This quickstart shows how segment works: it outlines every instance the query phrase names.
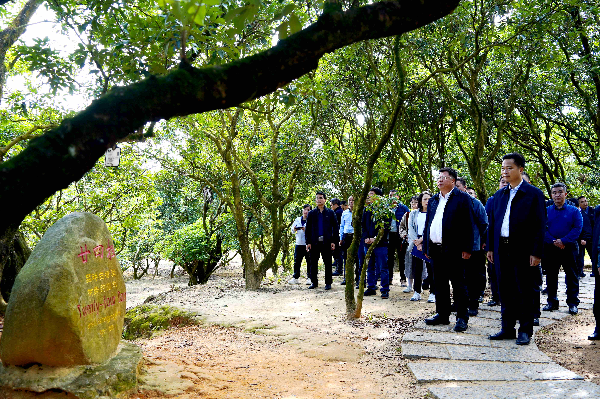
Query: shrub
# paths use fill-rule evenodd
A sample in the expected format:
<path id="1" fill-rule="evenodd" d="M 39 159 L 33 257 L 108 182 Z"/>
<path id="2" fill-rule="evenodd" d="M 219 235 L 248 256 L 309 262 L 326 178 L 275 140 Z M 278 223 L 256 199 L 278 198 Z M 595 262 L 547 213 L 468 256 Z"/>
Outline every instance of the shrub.
<path id="1" fill-rule="evenodd" d="M 144 304 L 136 307 L 130 310 L 126 313 L 123 334 L 123 338 L 129 340 L 140 338 L 150 338 L 157 332 L 173 327 L 197 324 L 194 313 L 184 311 L 175 307 L 165 305 L 161 306 Z"/>

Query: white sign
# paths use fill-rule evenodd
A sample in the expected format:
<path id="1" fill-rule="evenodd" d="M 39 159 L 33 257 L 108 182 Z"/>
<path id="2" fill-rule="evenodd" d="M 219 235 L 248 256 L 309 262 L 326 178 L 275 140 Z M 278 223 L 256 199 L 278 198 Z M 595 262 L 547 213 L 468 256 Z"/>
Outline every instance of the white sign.
<path id="1" fill-rule="evenodd" d="M 110 148 L 106 151 L 105 156 L 105 166 L 108 167 L 118 167 L 120 162 L 120 152 L 121 152 L 120 148 L 115 146 L 114 148 Z"/>

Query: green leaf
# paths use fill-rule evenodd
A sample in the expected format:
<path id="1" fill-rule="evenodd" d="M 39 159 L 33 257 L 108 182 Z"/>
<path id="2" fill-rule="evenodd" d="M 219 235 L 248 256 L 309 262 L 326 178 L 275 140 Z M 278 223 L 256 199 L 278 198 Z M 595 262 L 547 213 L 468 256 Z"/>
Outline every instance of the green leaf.
<path id="1" fill-rule="evenodd" d="M 288 34 L 288 22 L 286 21 L 287 22 L 283 22 L 275 29 L 279 32 L 278 33 L 279 40 L 283 40 L 283 39 L 287 38 Z"/>
<path id="2" fill-rule="evenodd" d="M 290 31 L 291 34 L 295 33 L 301 30 L 302 29 L 302 25 L 296 13 L 292 13 L 290 17 L 289 23 Z"/>
<path id="3" fill-rule="evenodd" d="M 221 2 L 221 0 L 203 0 L 203 3 L 209 6 L 219 5 Z"/>
<path id="4" fill-rule="evenodd" d="M 194 19 L 194 22 L 199 25 L 204 25 L 204 21 L 206 14 L 206 5 L 202 4 L 204 5 L 201 5 Z"/>

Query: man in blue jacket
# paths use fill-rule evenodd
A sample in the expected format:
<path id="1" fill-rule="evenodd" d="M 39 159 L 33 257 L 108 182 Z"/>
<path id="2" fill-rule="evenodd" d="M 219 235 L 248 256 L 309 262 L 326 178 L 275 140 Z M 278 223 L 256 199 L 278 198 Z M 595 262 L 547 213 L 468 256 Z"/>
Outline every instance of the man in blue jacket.
<path id="1" fill-rule="evenodd" d="M 578 247 L 577 242 L 582 230 L 583 221 L 581 213 L 578 208 L 565 203 L 567 192 L 567 186 L 563 183 L 555 183 L 551 188 L 551 193 L 554 204 L 547 207 L 547 227 L 544 240 L 545 244 L 544 251 L 544 266 L 546 271 L 547 291 L 548 296 L 547 304 L 542 310 L 549 311 L 558 309 L 557 291 L 558 287 L 558 274 L 561 264 L 566 275 L 567 301 L 570 314 L 578 314 L 579 274 L 577 264 Z"/>
<path id="2" fill-rule="evenodd" d="M 457 320 L 454 330 L 458 332 L 465 331 L 468 327 L 468 301 L 465 277 L 466 260 L 470 258 L 473 248 L 474 239 L 470 196 L 462 192 L 455 187 L 457 173 L 453 168 L 440 168 L 437 183 L 440 192 L 429 200 L 423 236 L 422 251 L 432 260 L 437 314 L 431 318 L 424 320 L 429 325 L 449 324 L 449 318 L 451 310 L 450 290 L 449 283 L 452 283 L 454 301 L 457 311 Z"/>
<path id="3" fill-rule="evenodd" d="M 546 223 L 546 211 L 543 193 L 537 188 L 524 181 L 521 174 L 525 166 L 525 160 L 521 154 L 509 153 L 503 157 L 502 174 L 509 186 L 495 192 L 488 217 L 489 221 L 487 247 L 487 257 L 499 270 L 499 282 L 502 317 L 502 327 L 499 332 L 489 336 L 491 340 L 514 339 L 516 320 L 520 323 L 516 344 L 521 345 L 528 345 L 532 336 L 536 302 L 533 288 L 538 278 L 540 261 L 542 256 Z"/>
<path id="4" fill-rule="evenodd" d="M 473 248 L 470 259 L 466 263 L 466 280 L 468 295 L 468 308 L 469 316 L 476 316 L 478 313 L 479 303 L 479 299 L 485 287 L 486 273 L 485 265 L 486 257 L 482 248 L 487 236 L 487 224 L 488 226 L 487 215 L 484 206 L 480 201 L 469 194 L 470 200 L 472 220 L 472 226 L 474 239 Z M 463 192 L 468 193 L 465 179 L 459 176 L 456 181 L 456 187 Z"/>
<path id="5" fill-rule="evenodd" d="M 318 287 L 318 263 L 319 257 L 322 257 L 325 268 L 325 290 L 330 290 L 332 282 L 332 254 L 339 240 L 339 228 L 334 211 L 325 207 L 326 197 L 325 193 L 317 190 L 315 199 L 316 205 L 315 209 L 309 212 L 305 228 L 305 236 L 308 252 L 309 250 L 311 265 L 311 280 L 312 284 L 308 289 L 313 289 Z"/>
<path id="6" fill-rule="evenodd" d="M 577 202 L 583 219 L 583 227 L 578 242 L 579 251 L 578 260 L 578 273 L 580 277 L 585 277 L 584 271 L 583 273 L 585 252 L 587 251 L 591 259 L 593 251 L 592 246 L 593 248 L 593 229 L 592 225 L 593 213 L 593 208 L 589 207 L 587 199 L 584 195 L 577 198 Z M 596 274 L 592 269 L 592 275 Z"/>
<path id="7" fill-rule="evenodd" d="M 391 286 L 393 280 L 394 266 L 396 255 L 399 262 L 400 277 L 402 282 L 406 282 L 406 278 L 404 272 L 405 267 L 404 262 L 403 241 L 399 235 L 399 229 L 401 220 L 405 213 L 409 212 L 408 207 L 401 202 L 396 190 L 390 190 L 389 197 L 397 200 L 396 206 L 394 210 L 395 217 L 391 219 L 388 249 L 388 259 L 389 281 Z"/>

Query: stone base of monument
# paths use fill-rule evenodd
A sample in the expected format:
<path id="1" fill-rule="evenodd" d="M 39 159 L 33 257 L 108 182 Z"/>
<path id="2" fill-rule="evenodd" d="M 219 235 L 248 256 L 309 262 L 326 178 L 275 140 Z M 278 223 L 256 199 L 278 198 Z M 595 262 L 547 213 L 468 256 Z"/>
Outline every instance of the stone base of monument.
<path id="1" fill-rule="evenodd" d="M 33 393 L 53 392 L 63 396 L 57 397 L 88 399 L 117 398 L 137 387 L 138 374 L 141 366 L 142 356 L 141 349 L 134 344 L 122 340 L 118 347 L 116 355 L 104 363 L 97 365 L 92 365 L 68 367 L 55 367 L 39 365 L 35 365 L 28 367 L 6 366 L 0 365 L 0 397 L 28 397 L 26 392 Z M 10 391 L 13 395 L 4 396 Z"/>

